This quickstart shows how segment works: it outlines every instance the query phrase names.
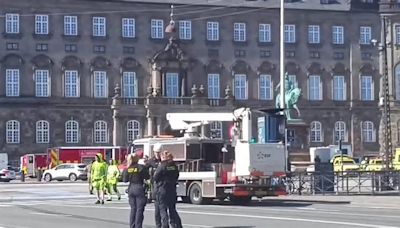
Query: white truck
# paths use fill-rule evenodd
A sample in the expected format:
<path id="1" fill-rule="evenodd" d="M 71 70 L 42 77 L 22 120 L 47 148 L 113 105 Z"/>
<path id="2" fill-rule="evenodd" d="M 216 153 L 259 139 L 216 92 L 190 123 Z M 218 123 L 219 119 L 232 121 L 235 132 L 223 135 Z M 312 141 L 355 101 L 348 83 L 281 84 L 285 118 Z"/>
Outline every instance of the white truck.
<path id="1" fill-rule="evenodd" d="M 173 130 L 185 130 L 185 135 L 181 137 L 159 137 L 138 139 L 133 142 L 133 148 L 142 150 L 145 156 L 153 156 L 152 148 L 156 144 L 162 144 L 163 150 L 167 150 L 173 154 L 180 170 L 180 175 L 177 187 L 178 195 L 185 201 L 195 204 L 203 204 L 215 199 L 223 200 L 227 198 L 235 203 L 242 204 L 248 204 L 252 197 L 262 197 L 282 194 L 286 194 L 281 178 L 286 174 L 287 157 L 284 142 L 270 143 L 257 143 L 252 141 L 252 111 L 242 108 L 230 113 L 168 113 L 167 118 Z M 220 139 L 211 139 L 197 133 L 196 128 L 201 127 L 214 121 L 225 121 L 232 122 L 235 126 L 232 130 L 232 142 L 227 142 Z"/>

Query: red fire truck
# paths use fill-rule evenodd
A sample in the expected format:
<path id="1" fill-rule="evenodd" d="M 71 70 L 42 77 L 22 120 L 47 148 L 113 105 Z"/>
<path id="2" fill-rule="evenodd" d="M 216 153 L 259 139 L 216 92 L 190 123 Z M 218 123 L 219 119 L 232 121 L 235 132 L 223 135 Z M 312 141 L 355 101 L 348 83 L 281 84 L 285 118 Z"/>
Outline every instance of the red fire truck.
<path id="1" fill-rule="evenodd" d="M 110 146 L 100 147 L 87 147 L 83 146 L 81 147 L 59 147 L 49 148 L 46 154 L 26 154 L 21 157 L 21 170 L 25 170 L 27 176 L 32 177 L 36 177 L 36 170 L 42 169 L 53 168 L 59 164 L 66 163 L 79 163 L 90 164 L 94 160 L 97 153 L 101 153 L 106 161 L 113 159 L 117 160 L 120 163 L 124 162 L 129 149 L 125 147 L 114 147 Z"/>

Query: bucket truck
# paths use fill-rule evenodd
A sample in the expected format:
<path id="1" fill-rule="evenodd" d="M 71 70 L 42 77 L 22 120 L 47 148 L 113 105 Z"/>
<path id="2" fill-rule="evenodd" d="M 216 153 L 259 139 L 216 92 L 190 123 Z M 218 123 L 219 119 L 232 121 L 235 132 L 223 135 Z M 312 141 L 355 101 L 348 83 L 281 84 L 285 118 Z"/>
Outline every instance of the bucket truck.
<path id="1" fill-rule="evenodd" d="M 276 142 L 256 142 L 252 136 L 253 117 L 258 115 L 267 116 L 264 112 L 252 111 L 247 108 L 241 108 L 229 113 L 195 113 L 191 112 L 185 113 L 168 113 L 166 117 L 172 129 L 184 131 L 184 137 L 170 137 L 166 136 L 138 139 L 134 141 L 132 147 L 142 150 L 145 156 L 153 156 L 153 146 L 160 143 L 163 150 L 167 150 L 173 154 L 180 171 L 179 182 L 177 186 L 178 195 L 185 201 L 195 204 L 203 204 L 215 199 L 223 200 L 227 198 L 235 203 L 242 204 L 248 204 L 252 197 L 262 197 L 274 195 L 285 194 L 284 188 L 281 179 L 286 173 L 287 156 L 283 140 Z M 214 139 L 204 136 L 204 126 L 215 121 L 223 121 L 233 123 L 231 134 L 232 139 L 228 142 L 221 139 Z M 200 126 L 201 132 L 196 131 Z"/>

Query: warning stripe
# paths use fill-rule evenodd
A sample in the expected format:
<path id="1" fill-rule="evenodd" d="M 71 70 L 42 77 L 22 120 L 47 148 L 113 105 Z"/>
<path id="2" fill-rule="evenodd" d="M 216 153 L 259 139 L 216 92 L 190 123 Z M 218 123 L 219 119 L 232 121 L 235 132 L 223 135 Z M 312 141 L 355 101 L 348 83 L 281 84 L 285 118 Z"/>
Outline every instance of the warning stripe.
<path id="1" fill-rule="evenodd" d="M 51 150 L 50 157 L 51 155 L 51 166 L 53 167 L 58 165 L 59 161 L 58 155 L 56 151 L 55 150 Z"/>

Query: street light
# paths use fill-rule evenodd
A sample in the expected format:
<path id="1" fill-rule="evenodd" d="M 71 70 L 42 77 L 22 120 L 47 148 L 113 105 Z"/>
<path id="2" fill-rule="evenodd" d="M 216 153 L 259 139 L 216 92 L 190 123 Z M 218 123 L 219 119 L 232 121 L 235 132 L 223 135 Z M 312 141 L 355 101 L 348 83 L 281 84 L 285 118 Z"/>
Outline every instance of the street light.
<path id="1" fill-rule="evenodd" d="M 383 93 L 383 97 L 379 99 L 379 106 L 382 107 L 383 105 L 382 121 L 383 119 L 384 131 L 383 137 L 384 143 L 384 148 L 385 160 L 384 158 L 385 166 L 385 170 L 389 171 L 391 167 L 392 157 L 392 134 L 391 130 L 390 97 L 390 91 L 388 67 L 388 54 L 387 50 L 388 46 L 387 39 L 387 20 L 388 20 L 387 16 L 383 16 L 382 19 L 383 34 L 382 35 L 382 42 L 379 44 L 377 39 L 372 39 L 371 42 L 373 46 L 378 46 L 378 50 L 383 53 L 383 57 L 381 61 L 383 62 L 383 72 L 381 72 L 383 77 L 382 85 Z"/>

